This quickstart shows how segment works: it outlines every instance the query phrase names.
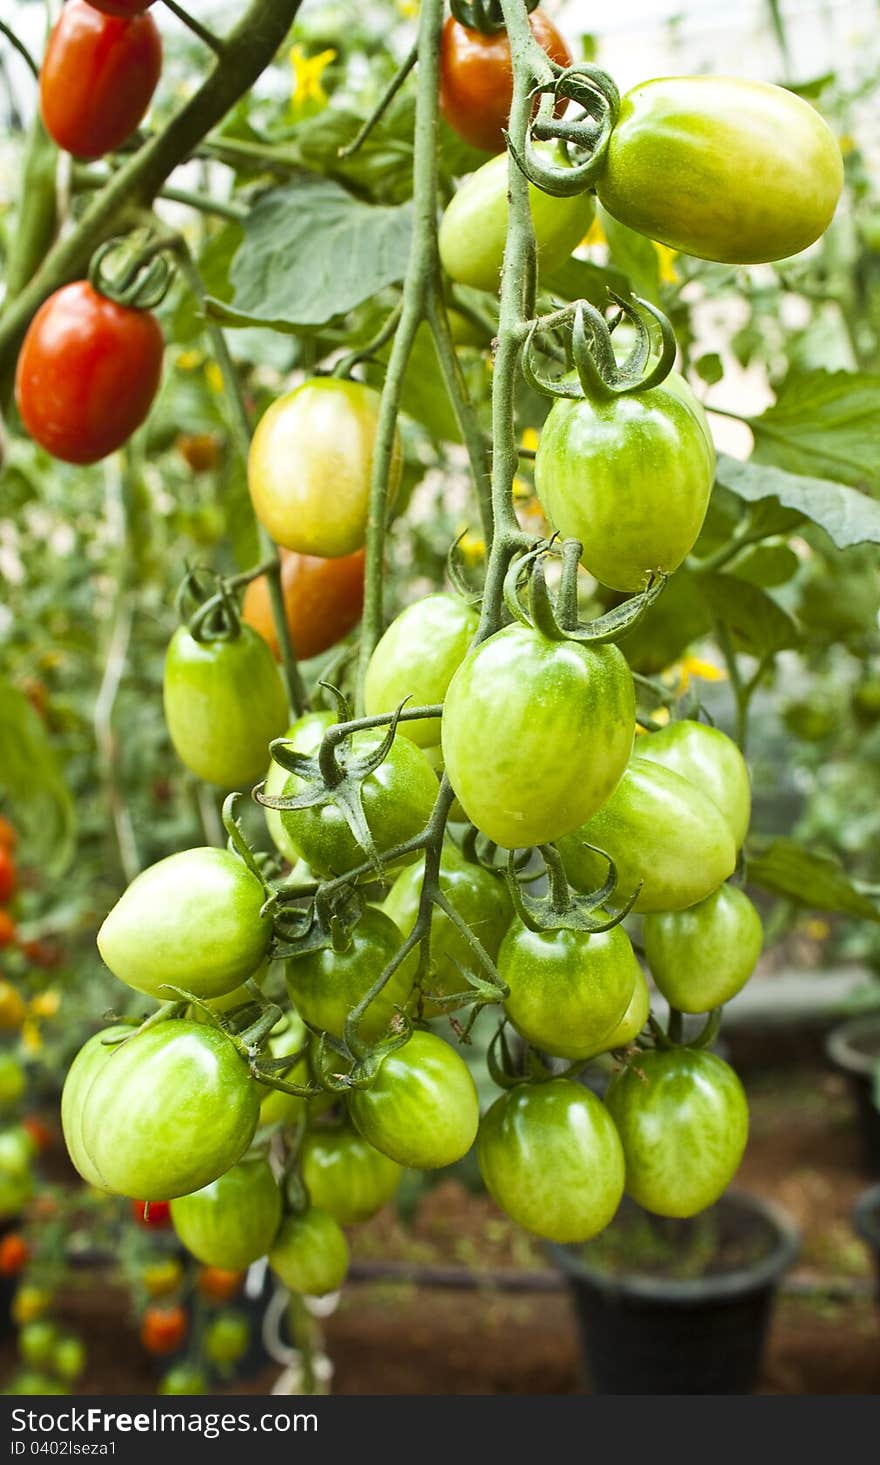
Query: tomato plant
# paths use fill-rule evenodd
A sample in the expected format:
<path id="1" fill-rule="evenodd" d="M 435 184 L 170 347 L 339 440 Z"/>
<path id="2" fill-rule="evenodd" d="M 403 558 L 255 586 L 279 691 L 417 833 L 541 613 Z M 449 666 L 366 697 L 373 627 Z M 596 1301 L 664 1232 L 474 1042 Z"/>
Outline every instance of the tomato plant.
<path id="1" fill-rule="evenodd" d="M 449 1045 L 432 1033 L 415 1031 L 406 1044 L 386 1057 L 374 1082 L 369 1087 L 352 1091 L 348 1101 L 349 1115 L 365 1140 L 398 1164 L 429 1169 L 451 1164 L 465 1155 L 475 1139 L 479 1117 L 479 1107 L 473 1080 L 463 1061 Z"/>
<path id="2" fill-rule="evenodd" d="M 504 30 L 487 34 L 462 24 L 451 15 L 444 24 L 440 52 L 440 107 L 442 114 L 459 135 L 475 147 L 496 153 L 504 148 L 504 130 L 508 121 L 513 92 L 513 72 L 509 41 Z M 563 66 L 571 65 L 573 59 L 568 46 L 550 18 L 539 8 L 529 15 L 529 24 L 534 38 L 554 61 Z"/>
<path id="3" fill-rule="evenodd" d="M 245 1272 L 231 1271 L 221 1268 L 204 1266 L 199 1269 L 197 1277 L 197 1288 L 202 1297 L 214 1304 L 220 1304 L 229 1300 L 241 1292 L 245 1277 Z"/>
<path id="4" fill-rule="evenodd" d="M 365 709 L 368 714 L 392 711 L 408 697 L 411 705 L 432 705 L 443 701 L 453 675 L 465 657 L 477 629 L 479 618 L 476 612 L 457 596 L 438 594 L 419 600 L 402 612 L 385 633 L 372 655 L 365 680 Z M 400 722 L 400 733 L 422 746 L 432 746 L 440 742 L 440 718 L 428 718 Z"/>
<path id="5" fill-rule="evenodd" d="M 222 1368 L 228 1367 L 238 1361 L 248 1348 L 250 1330 L 247 1319 L 243 1314 L 231 1311 L 220 1314 L 211 1321 L 205 1335 L 204 1344 L 205 1352 L 208 1359 Z"/>
<path id="6" fill-rule="evenodd" d="M 15 861 L 10 848 L 0 844 L 0 903 L 6 904 L 13 896 L 17 888 L 17 873 Z"/>
<path id="7" fill-rule="evenodd" d="M 683 1012 L 707 1012 L 726 1003 L 741 989 L 753 972 L 761 951 L 763 934 L 760 916 L 747 895 L 735 886 L 724 884 L 711 896 L 686 910 L 652 914 L 645 918 L 643 935 L 646 957 L 658 988 L 673 1006 Z"/>
<path id="8" fill-rule="evenodd" d="M 291 1215 L 284 1220 L 269 1255 L 269 1265 L 285 1286 L 292 1291 L 310 1296 L 317 1296 L 337 1290 L 345 1279 L 349 1264 L 349 1250 L 345 1236 L 337 1222 L 325 1211 L 312 1207 L 300 1215 Z"/>
<path id="9" fill-rule="evenodd" d="M 707 795 L 723 812 L 733 833 L 737 849 L 741 847 L 748 829 L 751 810 L 751 792 L 748 768 L 744 758 L 736 743 L 717 728 L 687 719 L 675 722 L 639 740 L 637 751 L 639 758 L 655 762 L 681 775 Z"/>
<path id="10" fill-rule="evenodd" d="M 288 991 L 298 1013 L 313 1027 L 341 1038 L 347 1013 L 365 996 L 382 970 L 403 945 L 402 934 L 389 915 L 377 908 L 367 907 L 354 927 L 336 948 L 332 943 L 294 958 L 287 964 L 286 979 Z M 391 979 L 366 1010 L 360 1026 L 365 1036 L 376 1037 L 385 1032 L 395 1009 L 406 1005 L 415 977 L 416 958 L 411 955 L 399 965 Z"/>
<path id="11" fill-rule="evenodd" d="M 358 624 L 363 604 L 365 555 L 362 549 L 336 558 L 296 553 L 283 549 L 279 550 L 281 567 L 281 584 L 287 623 L 295 652 L 301 660 L 313 657 L 335 645 Z M 276 657 L 280 654 L 270 602 L 269 590 L 265 577 L 258 577 L 246 587 L 242 609 L 243 617 L 269 645 Z"/>
<path id="12" fill-rule="evenodd" d="M 15 940 L 17 929 L 14 919 L 6 910 L 0 909 L 0 949 L 10 946 Z M 0 870 L 2 870 L 2 863 L 0 863 Z M 11 1004 L 14 1011 L 14 1003 Z"/>
<path id="13" fill-rule="evenodd" d="M 368 1220 L 393 1198 L 401 1179 L 401 1167 L 347 1127 L 326 1127 L 309 1132 L 304 1139 L 301 1155 L 302 1174 L 312 1204 L 330 1215 L 343 1226 Z"/>
<path id="14" fill-rule="evenodd" d="M 162 49 L 160 33 L 152 17 L 141 14 L 129 20 L 106 13 L 83 0 L 67 0 L 51 33 L 40 74 L 40 104 L 45 127 L 58 146 L 82 159 L 95 159 L 118 149 L 139 125 L 149 106 L 161 73 Z"/>
<path id="15" fill-rule="evenodd" d="M 188 1318 L 185 1310 L 180 1304 L 171 1306 L 150 1306 L 146 1308 L 142 1318 L 140 1335 L 142 1344 L 148 1353 L 161 1356 L 176 1352 L 184 1342 L 188 1329 Z"/>
<path id="16" fill-rule="evenodd" d="M 281 1195 L 269 1164 L 264 1158 L 243 1159 L 201 1190 L 175 1198 L 171 1203 L 171 1218 L 178 1237 L 199 1261 L 210 1267 L 235 1272 L 240 1271 L 268 1252 L 281 1221 Z"/>

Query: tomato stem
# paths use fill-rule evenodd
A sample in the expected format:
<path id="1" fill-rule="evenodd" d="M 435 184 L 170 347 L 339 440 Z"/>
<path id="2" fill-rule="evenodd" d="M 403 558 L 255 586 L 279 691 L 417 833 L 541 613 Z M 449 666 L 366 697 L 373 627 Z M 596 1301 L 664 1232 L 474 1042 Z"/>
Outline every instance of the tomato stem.
<path id="1" fill-rule="evenodd" d="M 419 54 L 418 42 L 411 49 L 397 70 L 373 109 L 352 141 L 338 149 L 339 159 L 349 159 L 358 151 L 378 123 L 417 62 Z"/>
<path id="2" fill-rule="evenodd" d="M 225 42 L 197 20 L 175 0 L 163 0 L 166 7 L 200 40 L 218 56 L 222 57 L 226 49 Z"/>

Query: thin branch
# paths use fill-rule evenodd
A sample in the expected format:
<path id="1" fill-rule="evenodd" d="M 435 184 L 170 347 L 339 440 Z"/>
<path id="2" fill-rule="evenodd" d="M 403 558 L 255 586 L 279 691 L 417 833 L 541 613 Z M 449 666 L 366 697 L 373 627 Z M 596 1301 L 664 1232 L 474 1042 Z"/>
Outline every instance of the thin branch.
<path id="1" fill-rule="evenodd" d="M 352 141 L 338 149 L 338 156 L 342 159 L 349 159 L 359 150 L 383 115 L 417 62 L 418 56 L 418 43 L 416 43 L 402 63 L 375 106 Z"/>
<path id="2" fill-rule="evenodd" d="M 39 80 L 40 69 L 37 62 L 27 47 L 17 34 L 4 21 L 0 20 L 0 32 L 23 58 L 35 79 Z"/>
<path id="3" fill-rule="evenodd" d="M 180 5 L 174 0 L 164 0 L 166 7 L 200 40 L 218 56 L 222 56 L 226 48 L 225 42 L 192 16 Z"/>

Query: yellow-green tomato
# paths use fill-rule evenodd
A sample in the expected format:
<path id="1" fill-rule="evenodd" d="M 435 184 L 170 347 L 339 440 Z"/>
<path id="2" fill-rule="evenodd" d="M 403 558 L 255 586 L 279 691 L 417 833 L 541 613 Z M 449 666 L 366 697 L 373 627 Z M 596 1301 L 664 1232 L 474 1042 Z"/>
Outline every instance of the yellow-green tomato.
<path id="1" fill-rule="evenodd" d="M 516 920 L 502 944 L 497 969 L 510 990 L 504 1002 L 505 1011 L 519 1033 L 537 1048 L 556 1056 L 572 1059 L 588 1058 L 618 1029 L 632 998 L 639 969 L 629 938 L 621 926 L 592 934 L 566 929 L 535 932 Z"/>
<path id="2" fill-rule="evenodd" d="M 658 731 L 639 738 L 636 750 L 639 758 L 653 761 L 679 774 L 697 787 L 719 807 L 730 825 L 737 849 L 741 847 L 748 829 L 751 811 L 751 792 L 748 768 L 742 753 L 734 741 L 720 730 L 695 721 L 688 719 L 670 723 Z"/>
<path id="3" fill-rule="evenodd" d="M 388 628 L 376 647 L 370 660 L 365 681 L 365 710 L 368 715 L 394 711 L 403 700 L 409 697 L 408 707 L 442 704 L 451 678 L 469 649 L 479 622 L 478 613 L 460 597 L 452 594 L 438 593 L 417 601 L 405 609 Z M 424 748 L 440 742 L 440 718 L 400 721 L 398 731 Z"/>
<path id="4" fill-rule="evenodd" d="M 289 719 L 287 698 L 274 657 L 264 639 L 248 625 L 242 624 L 237 637 L 220 640 L 195 640 L 184 625 L 178 628 L 169 644 L 164 671 L 163 694 L 165 717 L 172 743 L 183 764 L 200 778 L 222 788 L 240 788 L 261 779 L 267 767 L 269 742 L 283 733 Z"/>
<path id="5" fill-rule="evenodd" d="M 325 1211 L 313 1207 L 301 1215 L 289 1216 L 283 1221 L 269 1256 L 269 1264 L 272 1270 L 289 1290 L 307 1296 L 318 1296 L 340 1289 L 349 1267 L 349 1249 L 345 1236 L 337 1222 Z"/>
<path id="6" fill-rule="evenodd" d="M 175 1230 L 183 1245 L 204 1265 L 231 1271 L 242 1271 L 269 1251 L 281 1222 L 282 1202 L 281 1193 L 268 1161 L 260 1156 L 244 1159 L 202 1189 L 171 1200 L 170 1214 Z"/>
<path id="7" fill-rule="evenodd" d="M 650 996 L 647 981 L 640 966 L 631 998 L 624 1014 L 616 1028 L 610 1033 L 602 1043 L 585 1056 L 589 1058 L 596 1057 L 603 1053 L 612 1052 L 627 1048 L 637 1038 L 644 1028 L 650 1012 Z"/>
<path id="8" fill-rule="evenodd" d="M 259 422 L 252 441 L 248 463 L 248 483 L 255 514 L 277 543 L 294 551 L 332 559 L 351 554 L 364 544 L 369 507 L 371 475 L 379 413 L 380 394 L 361 382 L 327 376 L 309 380 L 272 404 Z M 394 501 L 401 476 L 403 448 L 395 430 L 389 477 L 389 505 Z"/>
<path id="9" fill-rule="evenodd" d="M 479 1165 L 486 1187 L 498 1205 L 514 1220 L 536 1235 L 561 1243 L 589 1240 L 611 1221 L 623 1196 L 624 1158 L 616 1127 L 600 1099 L 588 1089 L 566 1079 L 518 1084 L 500 1096 L 482 1119 L 477 1145 Z"/>
<path id="10" fill-rule="evenodd" d="M 801 251 L 821 236 L 832 219 L 844 181 L 840 147 L 823 118 L 809 103 L 785 88 L 743 78 L 700 75 L 660 78 L 643 82 L 624 96 L 597 187 L 598 198 L 615 218 L 646 236 L 685 253 L 722 262 L 746 264 L 786 258 Z"/>
<path id="11" fill-rule="evenodd" d="M 444 270 L 456 283 L 496 293 L 498 289 L 508 226 L 508 155 L 503 153 L 487 161 L 460 186 L 445 210 L 439 232 L 440 257 Z M 594 214 L 593 198 L 587 193 L 565 198 L 552 196 L 529 184 L 529 198 L 536 239 L 539 273 L 545 277 L 564 263 L 590 230 Z"/>
<path id="12" fill-rule="evenodd" d="M 341 1039 L 348 1013 L 366 994 L 403 944 L 403 935 L 391 917 L 377 907 L 367 906 L 349 936 L 348 944 L 337 950 L 332 944 L 290 959 L 287 964 L 286 977 L 288 992 L 300 1015 L 312 1027 Z M 418 949 L 408 954 L 367 1009 L 361 1021 L 359 1031 L 364 1038 L 373 1039 L 386 1032 L 396 1007 L 405 1007 L 412 988 L 418 964 Z"/>
<path id="13" fill-rule="evenodd" d="M 341 1225 L 365 1222 L 383 1208 L 396 1192 L 402 1175 L 401 1167 L 376 1149 L 354 1131 L 346 1127 L 328 1127 L 311 1130 L 304 1138 L 301 1151 L 302 1175 L 312 1204 L 327 1212 Z"/>
<path id="14" fill-rule="evenodd" d="M 607 799 L 627 765 L 634 734 L 635 705 L 632 677 L 623 654 L 613 645 L 586 646 L 569 640 L 551 640 L 532 628 L 515 622 L 471 650 L 449 684 L 442 722 L 442 749 L 450 782 L 470 820 L 491 840 L 509 849 L 546 843 L 579 828 Z"/>
<path id="15" fill-rule="evenodd" d="M 107 1028 L 89 1038 L 76 1055 L 67 1073 L 61 1096 L 61 1121 L 63 1135 L 70 1159 L 78 1173 L 90 1185 L 103 1191 L 108 1188 L 85 1146 L 82 1131 L 82 1118 L 85 1098 L 96 1076 L 106 1064 L 115 1050 L 114 1044 L 131 1036 L 133 1030 L 130 1026 L 118 1024 Z"/>
<path id="16" fill-rule="evenodd" d="M 260 1126 L 287 1124 L 306 1113 L 307 1100 L 303 1097 L 276 1089 L 266 1088 L 260 1106 Z M 305 1025 L 298 1013 L 291 1012 L 286 1015 L 285 1025 L 281 1031 L 274 1031 L 269 1040 L 269 1050 L 274 1059 L 295 1053 L 305 1046 L 307 1034 Z M 281 1076 L 285 1081 L 305 1085 L 310 1079 L 308 1060 L 303 1057 L 296 1065 Z"/>
<path id="17" fill-rule="evenodd" d="M 173 997 L 168 984 L 190 991 L 205 999 L 221 996 L 239 986 L 262 964 L 271 935 L 271 918 L 261 912 L 266 896 L 261 882 L 238 856 L 225 849 L 202 847 L 171 855 L 138 875 L 107 916 L 96 939 L 103 960 L 116 977 L 138 991 L 165 1001 Z"/>
<path id="18" fill-rule="evenodd" d="M 646 956 L 657 986 L 673 1007 L 688 1013 L 703 1013 L 723 1005 L 743 987 L 753 972 L 762 948 L 763 934 L 760 916 L 752 903 L 742 890 L 725 883 L 712 896 L 684 911 L 651 914 L 645 917 L 643 936 Z"/>
<path id="19" fill-rule="evenodd" d="M 388 1055 L 369 1087 L 352 1090 L 348 1098 L 349 1113 L 357 1129 L 369 1143 L 399 1164 L 420 1169 L 438 1168 L 456 1162 L 467 1153 L 476 1135 L 479 1121 L 479 1107 L 475 1084 L 464 1061 L 451 1046 L 433 1033 L 416 1030 L 405 1044 Z"/>
<path id="20" fill-rule="evenodd" d="M 546 515 L 559 534 L 581 541 L 583 564 L 601 583 L 619 591 L 641 589 L 650 571 L 674 572 L 695 544 L 704 520 L 714 479 L 715 455 L 704 410 L 683 378 L 673 372 L 659 385 L 643 392 L 556 400 L 542 429 L 535 464 L 535 488 Z"/>
<path id="21" fill-rule="evenodd" d="M 634 756 L 607 803 L 575 833 L 559 840 L 558 845 L 569 880 L 578 889 L 589 891 L 600 887 L 608 875 L 608 862 L 588 846 L 602 850 L 614 861 L 617 871 L 617 899 L 627 899 L 638 886 L 642 886 L 633 909 L 640 912 L 682 910 L 706 898 L 734 872 L 737 849 L 728 823 L 717 806 L 697 787 L 665 767 Z"/>
<path id="22" fill-rule="evenodd" d="M 291 743 L 293 751 L 310 755 L 316 754 L 325 732 L 337 719 L 331 711 L 318 711 L 305 714 L 290 726 L 284 735 L 286 740 Z M 285 830 L 279 811 L 264 805 L 264 813 L 268 831 L 278 851 L 292 864 L 296 864 L 301 856 Z M 281 796 L 290 777 L 290 772 L 272 758 L 265 781 L 264 791 L 267 795 Z"/>

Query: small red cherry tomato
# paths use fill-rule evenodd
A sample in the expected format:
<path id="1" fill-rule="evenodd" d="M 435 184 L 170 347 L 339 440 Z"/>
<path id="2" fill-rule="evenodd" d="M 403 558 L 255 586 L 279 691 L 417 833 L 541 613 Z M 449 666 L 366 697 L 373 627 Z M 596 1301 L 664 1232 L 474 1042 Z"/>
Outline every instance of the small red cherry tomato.
<path id="1" fill-rule="evenodd" d="M 138 126 L 146 112 L 160 76 L 162 59 L 161 36 L 153 18 L 143 14 L 130 20 L 103 13 L 84 0 L 67 0 L 51 33 L 40 72 L 40 107 L 46 129 L 59 147 L 81 159 L 95 159 L 119 148 Z"/>

